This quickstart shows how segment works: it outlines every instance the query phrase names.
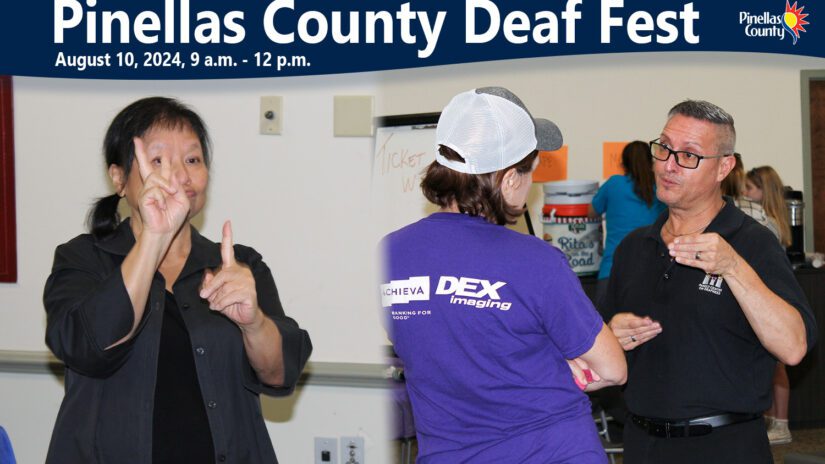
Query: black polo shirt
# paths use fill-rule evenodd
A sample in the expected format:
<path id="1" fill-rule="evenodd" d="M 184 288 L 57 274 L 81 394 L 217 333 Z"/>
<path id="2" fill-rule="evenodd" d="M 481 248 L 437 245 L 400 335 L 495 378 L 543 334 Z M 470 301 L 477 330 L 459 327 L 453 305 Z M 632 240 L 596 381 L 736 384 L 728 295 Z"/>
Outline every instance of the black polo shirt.
<path id="1" fill-rule="evenodd" d="M 771 405 L 771 385 L 776 360 L 761 344 L 724 279 L 708 276 L 701 269 L 680 265 L 671 259 L 660 233 L 669 214 L 666 210 L 653 225 L 635 230 L 622 241 L 616 251 L 603 312 L 609 318 L 620 312 L 631 312 L 640 316 L 648 316 L 661 323 L 662 333 L 628 353 L 628 381 L 624 391 L 629 411 L 642 416 L 677 419 L 729 412 L 760 413 Z M 747 261 L 770 289 L 799 311 L 805 324 L 809 349 L 815 343 L 816 333 L 815 320 L 783 249 L 769 230 L 744 214 L 727 199 L 726 204 L 705 231 L 718 233 Z"/>

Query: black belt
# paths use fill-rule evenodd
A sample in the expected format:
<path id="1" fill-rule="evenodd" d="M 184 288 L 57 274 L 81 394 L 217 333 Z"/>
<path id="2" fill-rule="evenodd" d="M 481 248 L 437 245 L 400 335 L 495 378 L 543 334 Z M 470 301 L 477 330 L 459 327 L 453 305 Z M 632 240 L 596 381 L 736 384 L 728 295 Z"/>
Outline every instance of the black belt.
<path id="1" fill-rule="evenodd" d="M 716 428 L 757 419 L 763 416 L 758 414 L 729 413 L 689 419 L 676 420 L 649 418 L 638 416 L 631 413 L 630 416 L 632 422 L 650 435 L 659 437 L 672 438 L 696 436 L 700 436 L 709 434 Z"/>

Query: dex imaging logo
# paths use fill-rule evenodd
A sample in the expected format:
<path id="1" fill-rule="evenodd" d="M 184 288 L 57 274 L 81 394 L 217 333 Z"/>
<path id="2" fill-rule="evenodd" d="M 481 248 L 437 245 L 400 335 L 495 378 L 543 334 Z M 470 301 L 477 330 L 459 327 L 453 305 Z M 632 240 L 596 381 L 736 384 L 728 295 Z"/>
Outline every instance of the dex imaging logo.
<path id="1" fill-rule="evenodd" d="M 716 295 L 720 295 L 722 291 L 723 277 L 718 275 L 706 274 L 702 282 L 699 284 L 698 289 L 707 292 L 712 293 Z"/>
<path id="2" fill-rule="evenodd" d="M 495 308 L 503 311 L 507 311 L 511 308 L 512 302 L 502 302 L 498 291 L 507 284 L 499 281 L 493 282 L 483 279 L 449 276 L 441 276 L 436 290 L 434 294 L 441 295 L 450 295 L 449 303 L 472 306 L 478 309 Z"/>
<path id="3" fill-rule="evenodd" d="M 782 41 L 785 37 L 786 33 L 790 35 L 795 45 L 800 37 L 800 32 L 806 32 L 803 26 L 811 24 L 804 19 L 810 15 L 803 13 L 804 6 L 798 7 L 798 1 L 792 5 L 786 0 L 785 12 L 779 14 L 775 14 L 767 11 L 756 13 L 748 11 L 740 11 L 739 16 L 739 21 L 740 25 L 744 25 L 744 33 L 747 37 L 756 38 L 777 38 Z"/>

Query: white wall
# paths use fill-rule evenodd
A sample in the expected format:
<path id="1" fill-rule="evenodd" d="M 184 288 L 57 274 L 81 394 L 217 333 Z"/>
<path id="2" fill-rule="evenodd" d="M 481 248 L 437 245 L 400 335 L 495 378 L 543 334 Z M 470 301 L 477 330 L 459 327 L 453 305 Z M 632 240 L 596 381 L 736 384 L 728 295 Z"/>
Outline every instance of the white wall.
<path id="1" fill-rule="evenodd" d="M 332 95 L 376 95 L 375 76 L 354 74 L 334 77 L 190 82 L 121 82 L 14 78 L 16 192 L 19 277 L 17 284 L 0 284 L 0 350 L 46 350 L 43 340 L 45 319 L 41 301 L 44 281 L 49 271 L 55 246 L 82 232 L 85 213 L 95 197 L 110 193 L 100 146 L 106 127 L 118 110 L 139 97 L 158 94 L 178 97 L 196 108 L 208 125 L 215 143 L 208 206 L 197 222 L 205 236 L 219 239 L 222 220 L 232 218 L 236 241 L 256 246 L 273 270 L 286 311 L 310 332 L 315 346 L 312 361 L 341 362 L 382 362 L 378 346 L 386 342 L 377 314 L 372 277 L 373 247 L 359 237 L 369 228 L 366 209 L 373 142 L 368 138 L 333 138 L 332 133 Z M 264 400 L 272 436 L 283 462 L 311 462 L 314 436 L 363 435 L 366 439 L 368 460 L 382 463 L 389 443 L 384 439 L 383 390 L 375 389 L 309 387 L 291 400 Z M 5 374 L 0 379 L 0 423 L 8 429 L 21 462 L 43 462 L 63 386 L 47 374 Z M 284 135 L 258 136 L 259 96 L 280 95 L 284 97 Z"/>
<path id="2" fill-rule="evenodd" d="M 372 247 L 360 237 L 368 227 L 367 204 L 372 144 L 371 138 L 333 138 L 332 133 L 332 97 L 336 94 L 377 94 L 373 76 L 350 75 L 316 78 L 187 82 L 142 82 L 84 81 L 14 78 L 19 281 L 16 285 L 0 286 L 4 309 L 0 314 L 0 349 L 44 350 L 43 334 L 42 286 L 50 268 L 54 247 L 83 231 L 83 221 L 92 199 L 110 192 L 100 147 L 105 129 L 117 111 L 138 97 L 156 94 L 175 96 L 192 105 L 208 123 L 214 143 L 209 199 L 199 225 L 205 235 L 219 240 L 222 221 L 232 218 L 236 241 L 257 247 L 272 269 L 287 313 L 308 329 L 315 342 L 314 361 L 345 362 L 380 362 L 376 347 L 384 340 L 378 321 L 372 278 Z M 258 136 L 259 96 L 284 95 L 284 136 Z M 337 343 L 349 334 L 351 343 Z"/>
<path id="3" fill-rule="evenodd" d="M 687 98 L 708 100 L 721 106 L 734 116 L 737 132 L 737 150 L 742 153 L 746 169 L 767 164 L 775 167 L 785 184 L 801 190 L 803 185 L 800 80 L 800 70 L 825 68 L 824 59 L 765 54 L 721 53 L 637 53 L 608 55 L 560 57 L 488 62 L 463 65 L 390 71 L 379 74 L 383 97 L 379 102 L 378 114 L 397 114 L 439 111 L 455 93 L 476 87 L 498 85 L 507 87 L 521 97 L 534 116 L 549 118 L 558 124 L 569 147 L 568 174 L 571 179 L 602 179 L 602 141 L 652 140 L 658 136 L 665 122 L 667 112 L 674 104 Z M 538 218 L 543 200 L 540 186 L 534 186 L 530 197 L 531 217 Z"/>
<path id="4" fill-rule="evenodd" d="M 313 437 L 326 437 L 359 436 L 364 438 L 365 446 L 365 461 L 370 464 L 383 464 L 392 462 L 390 458 L 393 451 L 389 444 L 392 438 L 387 424 L 389 400 L 388 390 L 314 386 L 308 386 L 298 390 L 292 397 L 280 399 L 266 398 L 263 402 L 264 415 L 280 462 L 284 464 L 297 463 L 312 463 L 314 442 Z M 339 439 L 339 459 L 341 458 Z"/>
<path id="5" fill-rule="evenodd" d="M 390 462 L 389 436 L 387 435 L 385 397 L 381 389 L 307 386 L 299 389 L 289 398 L 263 398 L 263 412 L 279 461 L 284 464 L 313 462 L 314 437 L 362 436 L 365 442 L 365 459 L 368 463 L 381 464 Z M 52 375 L 0 373 L 0 424 L 8 431 L 18 463 L 42 463 L 45 459 L 53 424 L 63 396 L 63 383 Z"/>
<path id="6" fill-rule="evenodd" d="M 383 96 L 379 103 L 378 113 L 391 114 L 439 111 L 456 92 L 487 85 L 503 85 L 519 95 L 534 115 L 551 119 L 559 125 L 570 148 L 569 178 L 601 178 L 602 141 L 652 140 L 658 136 L 664 124 L 667 111 L 676 103 L 687 98 L 702 99 L 716 103 L 734 116 L 738 135 L 737 150 L 743 154 L 746 166 L 773 164 L 787 184 L 802 188 L 800 70 L 825 68 L 824 59 L 761 54 L 723 53 L 641 53 L 591 56 L 578 56 L 476 63 L 465 65 L 390 71 L 380 74 L 380 86 Z"/>
<path id="7" fill-rule="evenodd" d="M 736 118 L 739 143 L 747 167 L 771 163 L 787 183 L 801 189 L 803 172 L 801 154 L 800 69 L 825 69 L 825 60 L 775 55 L 720 53 L 652 53 L 532 59 L 320 77 L 191 82 L 78 81 L 23 78 L 14 79 L 19 283 L 0 285 L 0 350 L 44 350 L 41 294 L 55 245 L 82 231 L 82 220 L 93 197 L 108 193 L 100 146 L 105 127 L 117 111 L 135 98 L 151 94 L 174 95 L 193 105 L 209 124 L 216 145 L 209 202 L 201 223 L 203 233 L 217 239 L 223 218 L 233 218 L 237 240 L 257 247 L 273 269 L 287 312 L 308 328 L 316 345 L 313 361 L 381 362 L 377 347 L 385 341 L 378 319 L 372 278 L 373 246 L 361 238 L 369 235 L 368 210 L 371 140 L 332 138 L 332 96 L 338 94 L 375 94 L 377 115 L 439 111 L 454 93 L 483 85 L 505 85 L 522 97 L 535 115 L 549 117 L 559 124 L 570 148 L 569 177 L 600 179 L 601 175 L 601 142 L 656 138 L 670 106 L 686 97 L 707 99 L 727 109 Z M 381 410 L 385 391 L 309 386 L 286 408 L 277 400 L 266 400 L 273 440 L 284 462 L 309 462 L 313 436 L 366 435 L 369 463 L 387 462 Z M 48 375 L 0 374 L 0 422 L 9 430 L 22 462 L 41 462 L 62 392 L 59 383 Z M 258 96 L 284 95 L 285 124 L 283 136 L 257 136 Z M 541 201 L 536 189 L 533 204 Z"/>
<path id="8" fill-rule="evenodd" d="M 63 386 L 60 380 L 51 375 L 41 374 L 37 375 L 0 373 L 0 395 L 3 399 L 0 403 L 0 423 L 7 431 L 18 463 L 44 463 L 53 425 L 63 396 Z"/>

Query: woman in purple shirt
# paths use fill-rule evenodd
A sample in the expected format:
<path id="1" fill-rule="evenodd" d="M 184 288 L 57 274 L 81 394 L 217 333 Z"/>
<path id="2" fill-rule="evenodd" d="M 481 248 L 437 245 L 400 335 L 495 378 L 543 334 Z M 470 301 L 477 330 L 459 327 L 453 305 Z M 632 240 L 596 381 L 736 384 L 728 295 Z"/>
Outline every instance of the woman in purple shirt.
<path id="1" fill-rule="evenodd" d="M 563 144 L 560 131 L 550 120 L 533 119 L 521 101 L 506 89 L 495 87 L 471 90 L 457 95 L 443 111 L 437 127 L 437 160 L 429 166 L 422 182 L 423 194 L 441 210 L 384 238 L 386 274 L 381 290 L 396 353 L 404 361 L 406 381 L 415 419 L 419 448 L 418 463 L 606 463 L 606 456 L 597 435 L 587 396 L 582 391 L 625 382 L 626 366 L 623 351 L 590 302 L 562 252 L 541 240 L 503 227 L 523 213 L 533 171 L 538 163 L 537 150 L 555 150 Z M 591 368 L 584 376 L 579 366 Z"/>

